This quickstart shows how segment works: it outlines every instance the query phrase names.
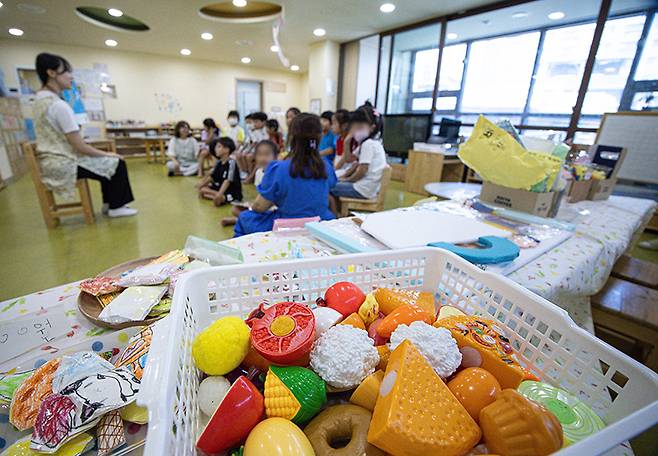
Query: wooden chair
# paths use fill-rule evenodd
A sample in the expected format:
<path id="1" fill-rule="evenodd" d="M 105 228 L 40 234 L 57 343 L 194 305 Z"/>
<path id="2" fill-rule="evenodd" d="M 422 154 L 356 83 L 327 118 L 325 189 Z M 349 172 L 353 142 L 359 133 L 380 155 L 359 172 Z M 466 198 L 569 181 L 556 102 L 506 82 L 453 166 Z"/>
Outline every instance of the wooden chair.
<path id="1" fill-rule="evenodd" d="M 342 197 L 340 199 L 340 217 L 345 217 L 349 215 L 350 211 L 364 211 L 375 212 L 382 211 L 384 207 L 386 193 L 391 179 L 392 171 L 392 167 L 388 166 L 383 171 L 380 190 L 376 199 L 368 199 L 370 200 Z"/>
<path id="2" fill-rule="evenodd" d="M 605 286 L 598 294 L 592 296 L 591 301 L 595 332 L 597 336 L 654 370 L 658 372 L 658 305 L 658 291 L 617 277 L 610 277 Z"/>
<path id="3" fill-rule="evenodd" d="M 93 224 L 95 220 L 91 197 L 87 179 L 78 179 L 76 183 L 80 197 L 80 202 L 60 204 L 56 202 L 52 191 L 47 188 L 43 183 L 39 164 L 35 154 L 34 149 L 31 143 L 25 141 L 22 145 L 24 155 L 31 173 L 44 220 L 48 228 L 54 228 L 58 225 L 60 217 L 82 213 L 87 224 Z"/>

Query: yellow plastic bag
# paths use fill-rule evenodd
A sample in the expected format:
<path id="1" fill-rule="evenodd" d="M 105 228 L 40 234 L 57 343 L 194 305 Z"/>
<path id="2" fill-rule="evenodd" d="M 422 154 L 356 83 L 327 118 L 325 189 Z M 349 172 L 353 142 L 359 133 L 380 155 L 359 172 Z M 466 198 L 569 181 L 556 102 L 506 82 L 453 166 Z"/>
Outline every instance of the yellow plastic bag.
<path id="1" fill-rule="evenodd" d="M 482 116 L 480 116 L 468 141 L 461 146 L 458 155 L 461 160 L 469 167 L 475 171 L 486 181 L 510 188 L 527 190 L 550 175 L 554 167 L 552 161 L 539 158 L 525 149 L 509 134 Z"/>

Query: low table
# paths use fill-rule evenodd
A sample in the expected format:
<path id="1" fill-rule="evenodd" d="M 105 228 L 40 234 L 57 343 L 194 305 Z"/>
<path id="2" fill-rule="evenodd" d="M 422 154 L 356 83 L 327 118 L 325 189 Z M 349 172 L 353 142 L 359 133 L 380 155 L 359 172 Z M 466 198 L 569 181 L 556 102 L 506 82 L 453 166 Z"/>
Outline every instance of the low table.
<path id="1" fill-rule="evenodd" d="M 455 182 L 434 182 L 430 183 L 427 183 L 424 187 L 427 192 L 432 195 L 445 199 L 459 200 L 459 201 L 472 198 L 479 195 L 481 190 L 482 185 L 480 184 Z"/>

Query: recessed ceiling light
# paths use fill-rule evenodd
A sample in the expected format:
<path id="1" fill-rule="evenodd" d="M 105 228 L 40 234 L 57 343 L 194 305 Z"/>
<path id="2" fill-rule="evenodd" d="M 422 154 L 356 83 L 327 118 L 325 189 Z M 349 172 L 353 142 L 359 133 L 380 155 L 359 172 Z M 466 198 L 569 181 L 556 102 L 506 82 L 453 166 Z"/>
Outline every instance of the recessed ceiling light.
<path id="1" fill-rule="evenodd" d="M 241 61 L 243 64 L 248 64 L 252 62 L 250 61 L 252 61 L 250 57 L 243 57 L 242 56 Z"/>
<path id="2" fill-rule="evenodd" d="M 516 18 L 516 19 L 520 18 L 524 18 L 528 16 L 530 14 L 524 11 L 520 11 L 512 14 L 512 18 Z"/>
<path id="3" fill-rule="evenodd" d="M 0 8 L 4 5 L 2 4 L 4 3 L 0 2 Z"/>
<path id="4" fill-rule="evenodd" d="M 190 50 L 186 48 L 182 48 L 180 51 L 180 54 L 187 56 L 191 55 L 191 51 Z"/>
<path id="5" fill-rule="evenodd" d="M 301 68 L 297 65 L 294 64 L 290 66 L 290 70 L 293 71 L 299 71 L 300 69 Z"/>
<path id="6" fill-rule="evenodd" d="M 322 28 L 316 28 L 313 32 L 314 35 L 318 37 L 321 37 L 325 35 L 326 34 L 326 30 Z"/>
<path id="7" fill-rule="evenodd" d="M 212 40 L 214 38 L 213 34 L 212 34 L 208 32 L 205 32 L 201 34 L 201 38 L 204 40 Z"/>
<path id="8" fill-rule="evenodd" d="M 279 52 L 280 49 L 279 46 L 275 45 L 273 45 L 270 47 L 270 51 L 273 52 Z"/>
<path id="9" fill-rule="evenodd" d="M 247 1 L 245 0 L 233 0 L 232 3 L 235 7 L 237 7 L 241 8 L 246 6 L 247 5 Z"/>
<path id="10" fill-rule="evenodd" d="M 380 11 L 384 13 L 389 13 L 393 12 L 396 8 L 396 6 L 394 4 L 390 3 L 385 3 L 380 6 Z"/>
<path id="11" fill-rule="evenodd" d="M 8 29 L 9 34 L 13 35 L 14 36 L 21 36 L 25 33 L 24 32 L 22 29 L 16 28 L 12 28 Z"/>
<path id="12" fill-rule="evenodd" d="M 556 11 L 548 14 L 548 18 L 552 20 L 558 20 L 563 19 L 566 15 L 564 12 L 560 11 Z"/>
<path id="13" fill-rule="evenodd" d="M 453 40 L 454 39 L 458 38 L 458 34 L 454 33 L 448 33 L 447 35 L 447 39 Z"/>
<path id="14" fill-rule="evenodd" d="M 116 40 L 112 39 L 108 39 L 106 40 L 105 41 L 105 45 L 111 47 L 115 47 L 119 44 L 118 43 Z"/>
<path id="15" fill-rule="evenodd" d="M 111 8 L 109 9 L 108 10 L 108 14 L 114 17 L 119 17 L 123 16 L 123 11 L 120 10 L 115 8 Z"/>

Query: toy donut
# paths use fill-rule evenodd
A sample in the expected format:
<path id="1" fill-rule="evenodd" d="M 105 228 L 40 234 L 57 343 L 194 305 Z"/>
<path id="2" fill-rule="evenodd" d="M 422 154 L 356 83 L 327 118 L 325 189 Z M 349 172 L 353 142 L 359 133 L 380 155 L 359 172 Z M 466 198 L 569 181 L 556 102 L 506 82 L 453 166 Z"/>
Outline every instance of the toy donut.
<path id="1" fill-rule="evenodd" d="M 375 447 L 367 442 L 367 436 L 372 416 L 369 411 L 359 406 L 348 404 L 330 406 L 314 418 L 306 427 L 304 431 L 312 445 L 317 456 L 349 456 L 354 455 L 377 456 L 385 456 L 385 452 Z"/>

